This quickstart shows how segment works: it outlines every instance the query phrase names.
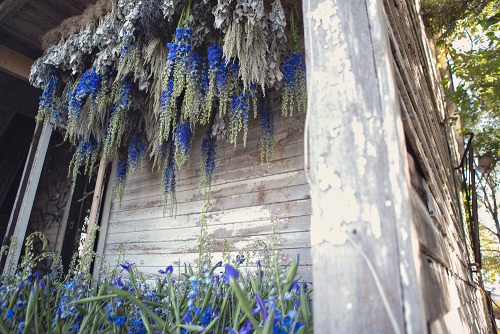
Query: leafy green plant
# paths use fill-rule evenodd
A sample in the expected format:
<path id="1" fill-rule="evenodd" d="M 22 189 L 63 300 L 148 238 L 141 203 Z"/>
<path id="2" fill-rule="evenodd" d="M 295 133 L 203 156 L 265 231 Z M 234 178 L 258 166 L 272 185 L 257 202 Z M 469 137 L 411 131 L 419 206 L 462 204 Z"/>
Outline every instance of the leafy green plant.
<path id="1" fill-rule="evenodd" d="M 277 232 L 274 231 L 262 266 L 259 261 L 255 272 L 242 273 L 241 266 L 247 265 L 250 252 L 243 251 L 225 265 L 225 270 L 221 271 L 222 261 L 214 264 L 211 254 L 210 236 L 206 233 L 206 225 L 202 224 L 199 245 L 199 262 L 194 265 L 185 265 L 182 272 L 175 273 L 172 265 L 160 270 L 155 281 L 147 280 L 140 272 L 134 263 L 122 262 L 116 268 L 103 270 L 104 274 L 100 281 L 94 281 L 90 275 L 85 273 L 92 252 L 89 247 L 78 260 L 76 255 L 67 275 L 61 272 L 61 262 L 50 253 L 35 256 L 32 249 L 32 241 L 35 236 L 45 240 L 39 232 L 29 237 L 22 266 L 14 277 L 2 275 L 0 287 L 0 332 L 5 333 L 198 333 L 312 333 L 313 323 L 310 296 L 313 289 L 305 283 L 299 283 L 296 279 L 299 263 L 298 256 L 287 268 L 281 265 L 275 245 L 278 240 Z M 48 256 L 55 258 L 49 273 L 40 273 L 36 268 L 37 261 Z"/>

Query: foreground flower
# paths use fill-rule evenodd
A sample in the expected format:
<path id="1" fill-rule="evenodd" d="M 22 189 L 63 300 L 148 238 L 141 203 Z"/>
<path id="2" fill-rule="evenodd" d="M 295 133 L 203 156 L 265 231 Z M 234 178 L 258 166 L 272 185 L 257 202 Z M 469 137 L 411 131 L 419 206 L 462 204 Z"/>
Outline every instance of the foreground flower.
<path id="1" fill-rule="evenodd" d="M 129 264 L 131 263 L 125 262 L 124 264 L 120 264 L 120 265 L 123 269 L 120 271 L 123 272 L 123 270 L 127 270 L 125 271 L 130 272 L 130 267 L 133 265 L 135 265 L 135 263 Z"/>
<path id="2" fill-rule="evenodd" d="M 163 274 L 171 274 L 173 271 L 173 266 L 171 265 L 165 268 L 167 269 L 164 270 L 158 270 L 158 273 Z"/>
<path id="3" fill-rule="evenodd" d="M 234 280 L 238 279 L 239 278 L 239 274 L 238 270 L 237 270 L 229 264 L 226 264 L 225 269 L 225 273 L 224 278 L 226 283 L 229 284 L 230 284 L 231 279 Z"/>

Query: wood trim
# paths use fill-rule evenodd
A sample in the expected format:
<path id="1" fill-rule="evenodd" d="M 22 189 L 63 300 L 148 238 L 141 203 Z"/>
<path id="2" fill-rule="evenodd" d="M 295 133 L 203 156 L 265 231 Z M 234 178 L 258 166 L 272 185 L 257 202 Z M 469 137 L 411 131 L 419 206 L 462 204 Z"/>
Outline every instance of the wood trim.
<path id="1" fill-rule="evenodd" d="M 93 238 L 91 238 L 91 233 L 95 226 L 98 216 L 99 210 L 101 206 L 101 200 L 103 187 L 103 183 L 108 162 L 106 157 L 102 156 L 101 158 L 96 180 L 91 208 L 89 216 L 89 222 L 87 228 L 87 232 L 84 249 L 86 249 L 91 239 L 96 240 Z M 91 258 L 86 258 L 88 259 L 84 259 L 84 269 L 81 271 L 86 272 L 90 268 Z"/>
<path id="2" fill-rule="evenodd" d="M 35 61 L 5 46 L 0 44 L 0 70 L 16 77 L 27 82 L 30 74 L 31 67 Z"/>
<path id="3" fill-rule="evenodd" d="M 2 256 L 1 266 L 5 265 L 4 269 L 4 273 L 9 270 L 8 274 L 13 275 L 15 271 L 21 252 L 31 212 L 45 158 L 49 144 L 52 131 L 52 125 L 48 124 L 37 124 L 23 174 L 4 240 L 2 246 L 9 245 L 11 236 L 15 236 L 17 240 L 17 244 L 15 248 L 10 248 L 7 257 Z M 14 264 L 12 268 L 8 267 L 10 263 Z"/>
<path id="4" fill-rule="evenodd" d="M 93 272 L 93 276 L 95 280 L 99 280 L 100 276 L 101 259 L 103 259 L 104 255 L 104 251 L 109 223 L 112 204 L 112 191 L 114 179 L 116 172 L 118 164 L 118 159 L 116 156 L 112 163 L 112 169 L 109 177 L 107 186 L 106 193 L 103 199 L 104 202 L 101 217 L 101 229 L 98 236 L 96 253 L 97 253 Z"/>
<path id="5" fill-rule="evenodd" d="M 57 255 L 61 255 L 62 249 L 64 243 L 64 239 L 66 234 L 66 230 L 68 225 L 68 219 L 70 212 L 71 206 L 73 199 L 73 194 L 74 193 L 70 192 L 65 206 L 63 216 L 60 222 L 60 227 L 59 232 L 56 238 L 56 244 L 54 250 L 56 254 Z M 73 182 L 77 182 L 74 179 Z"/>

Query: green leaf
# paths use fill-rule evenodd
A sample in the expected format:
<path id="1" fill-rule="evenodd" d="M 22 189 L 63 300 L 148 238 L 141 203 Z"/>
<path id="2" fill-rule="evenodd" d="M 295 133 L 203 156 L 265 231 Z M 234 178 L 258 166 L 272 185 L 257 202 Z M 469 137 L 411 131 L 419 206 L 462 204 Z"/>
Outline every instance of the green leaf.
<path id="1" fill-rule="evenodd" d="M 200 332 L 206 331 L 206 328 L 198 325 L 184 324 L 180 325 L 179 326 L 179 327 L 185 329 L 189 331 Z"/>

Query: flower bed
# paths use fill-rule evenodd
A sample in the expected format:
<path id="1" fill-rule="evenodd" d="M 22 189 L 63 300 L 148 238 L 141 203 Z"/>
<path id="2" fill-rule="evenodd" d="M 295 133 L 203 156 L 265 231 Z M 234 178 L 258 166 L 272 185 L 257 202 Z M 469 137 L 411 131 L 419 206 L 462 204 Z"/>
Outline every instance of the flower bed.
<path id="1" fill-rule="evenodd" d="M 53 254 L 47 253 L 35 256 L 32 250 L 33 238 L 38 235 L 46 244 L 46 239 L 38 232 L 27 239 L 25 256 L 14 278 L 5 275 L 1 276 L 0 295 L 1 310 L 0 315 L 0 332 L 5 333 L 182 333 L 198 332 L 219 333 L 308 333 L 313 331 L 312 312 L 310 298 L 312 286 L 296 281 L 299 256 L 287 267 L 280 265 L 279 254 L 274 248 L 275 237 L 262 262 L 258 261 L 254 273 L 247 270 L 244 274 L 239 268 L 247 264 L 249 258 L 242 253 L 231 260 L 227 253 L 224 260 L 213 265 L 210 252 L 204 249 L 205 240 L 200 238 L 200 262 L 193 266 L 185 264 L 183 269 L 175 273 L 172 265 L 158 271 L 158 276 L 154 282 L 147 281 L 139 271 L 134 263 L 124 262 L 112 270 L 106 270 L 102 279 L 98 282 L 85 272 L 87 255 L 82 255 L 78 261 L 76 255 L 68 274 L 62 274 L 60 261 L 55 258 L 50 271 L 43 274 L 35 269 L 38 261 Z"/>

